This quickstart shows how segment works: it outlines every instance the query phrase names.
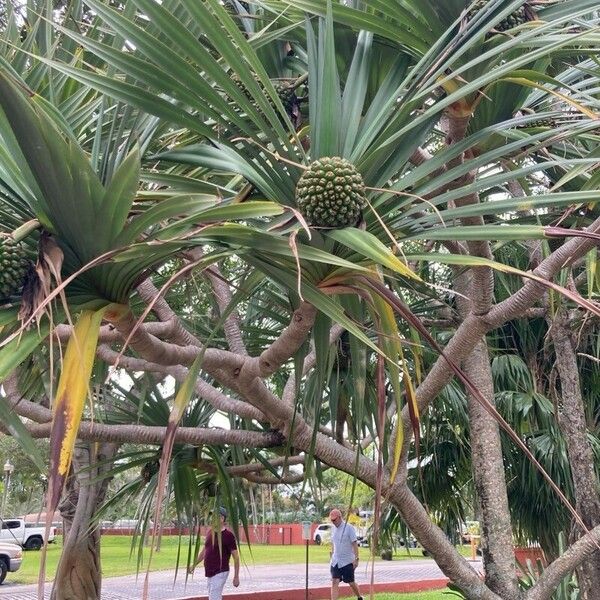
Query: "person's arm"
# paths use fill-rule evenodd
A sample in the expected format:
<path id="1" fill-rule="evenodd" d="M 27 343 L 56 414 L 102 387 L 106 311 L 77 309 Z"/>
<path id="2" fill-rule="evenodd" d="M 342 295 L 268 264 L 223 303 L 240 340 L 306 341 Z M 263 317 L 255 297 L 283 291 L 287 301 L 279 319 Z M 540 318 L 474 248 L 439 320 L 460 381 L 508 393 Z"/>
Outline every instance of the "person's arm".
<path id="1" fill-rule="evenodd" d="M 196 566 L 204 560 L 205 554 L 205 548 L 204 546 L 192 564 L 188 569 L 188 573 L 192 574 L 194 571 Z"/>
<path id="2" fill-rule="evenodd" d="M 354 552 L 355 559 L 353 563 L 355 569 L 357 567 L 359 559 L 359 550 L 358 541 L 356 540 L 352 543 L 352 547 Z"/>
<path id="3" fill-rule="evenodd" d="M 203 561 L 205 556 L 206 556 L 206 544 L 208 540 L 208 536 L 207 535 L 205 541 L 204 539 L 204 544 L 198 555 L 197 557 L 196 555 L 196 559 L 188 568 L 188 573 L 192 574 L 197 565 L 198 565 Z"/>
<path id="4" fill-rule="evenodd" d="M 239 571 L 240 563 L 238 550 L 237 549 L 232 551 L 232 555 L 234 562 L 234 571 L 233 584 L 234 588 L 239 586 Z"/>

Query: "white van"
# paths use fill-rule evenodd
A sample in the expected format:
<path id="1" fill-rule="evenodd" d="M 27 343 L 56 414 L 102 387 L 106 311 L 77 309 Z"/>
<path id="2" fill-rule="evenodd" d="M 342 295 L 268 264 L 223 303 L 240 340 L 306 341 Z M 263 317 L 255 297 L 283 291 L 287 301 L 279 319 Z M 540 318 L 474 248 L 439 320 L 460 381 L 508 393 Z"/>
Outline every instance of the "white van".
<path id="1" fill-rule="evenodd" d="M 313 540 L 315 544 L 320 545 L 323 543 L 329 543 L 331 539 L 331 534 L 333 525 L 330 523 L 322 523 L 318 525 L 313 534 Z"/>

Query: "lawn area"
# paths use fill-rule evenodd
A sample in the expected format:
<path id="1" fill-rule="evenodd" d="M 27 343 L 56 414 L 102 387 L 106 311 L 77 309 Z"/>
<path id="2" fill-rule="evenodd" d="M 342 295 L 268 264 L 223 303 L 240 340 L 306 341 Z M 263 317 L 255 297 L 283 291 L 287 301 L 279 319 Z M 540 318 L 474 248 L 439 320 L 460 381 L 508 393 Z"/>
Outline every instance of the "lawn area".
<path id="1" fill-rule="evenodd" d="M 458 600 L 458 597 L 449 590 L 440 590 L 436 591 L 420 592 L 421 593 L 414 592 L 402 594 L 398 593 L 387 593 L 375 594 L 375 600 Z"/>
<path id="2" fill-rule="evenodd" d="M 402 594 L 398 593 L 387 593 L 377 594 L 374 596 L 375 600 L 458 600 L 458 596 L 449 590 L 439 590 L 437 591 L 431 591 L 418 593 L 414 592 Z"/>
<path id="3" fill-rule="evenodd" d="M 105 577 L 123 575 L 135 573 L 137 568 L 137 551 L 131 554 L 131 536 L 113 536 L 107 535 L 102 538 L 101 552 L 103 573 Z M 240 549 L 243 564 L 249 566 L 256 564 L 283 564 L 304 563 L 306 550 L 304 546 L 253 545 L 250 549 L 243 544 Z M 187 538 L 183 538 L 181 550 L 178 549 L 178 538 L 174 536 L 165 536 L 162 540 L 161 551 L 153 554 L 151 571 L 173 569 L 177 566 L 178 552 L 180 565 L 187 565 Z M 42 552 L 25 552 L 22 566 L 19 571 L 11 575 L 11 581 L 18 583 L 36 583 Z M 62 548 L 62 537 L 57 535 L 57 541 L 49 547 L 47 559 L 47 579 L 53 579 Z M 329 559 L 329 547 L 310 544 L 309 549 L 309 563 L 327 563 Z M 394 556 L 394 560 L 415 559 L 422 559 L 421 550 L 414 549 L 409 552 L 400 549 Z M 370 559 L 369 548 L 360 548 L 361 560 L 365 561 Z M 145 547 L 141 571 L 145 570 L 150 549 Z M 391 600 L 395 595 L 383 595 L 380 600 Z M 437 596 L 423 596 L 423 600 L 437 600 Z"/>

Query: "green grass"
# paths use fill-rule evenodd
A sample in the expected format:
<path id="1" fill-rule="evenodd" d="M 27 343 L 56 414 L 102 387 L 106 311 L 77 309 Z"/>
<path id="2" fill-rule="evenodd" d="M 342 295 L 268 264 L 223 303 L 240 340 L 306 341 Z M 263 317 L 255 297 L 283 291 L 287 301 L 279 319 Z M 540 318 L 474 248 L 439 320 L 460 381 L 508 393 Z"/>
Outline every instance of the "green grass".
<path id="1" fill-rule="evenodd" d="M 131 536 L 103 536 L 101 547 L 102 568 L 104 577 L 132 574 L 138 569 L 137 552 L 131 553 Z M 242 545 L 240 549 L 243 564 L 247 565 L 304 563 L 306 550 L 304 546 L 253 545 L 250 549 L 247 545 Z M 165 536 L 162 540 L 161 551 L 153 554 L 151 571 L 173 569 L 177 566 L 178 546 L 178 538 L 174 536 Z M 10 575 L 11 581 L 18 583 L 35 583 L 38 576 L 41 552 L 24 552 L 22 568 L 17 572 Z M 46 571 L 48 579 L 53 579 L 62 548 L 62 537 L 57 535 L 57 541 L 49 546 Z M 309 549 L 309 563 L 327 563 L 329 559 L 329 547 L 310 544 Z M 414 559 L 423 558 L 420 550 L 413 550 L 409 553 L 405 550 L 398 551 L 394 556 L 394 560 Z M 187 538 L 183 538 L 179 559 L 180 565 L 187 565 Z M 149 548 L 145 548 L 140 571 L 145 571 L 149 554 Z M 369 549 L 360 548 L 361 561 L 369 560 Z M 377 600 L 391 600 L 395 595 L 384 595 Z M 423 596 L 423 600 L 438 600 L 438 596 Z M 444 596 L 448 600 L 452 596 Z"/>
<path id="2" fill-rule="evenodd" d="M 440 590 L 438 591 L 433 591 L 416 593 L 414 592 L 402 594 L 398 593 L 387 593 L 377 594 L 374 596 L 375 600 L 458 600 L 458 596 L 454 595 L 449 591 Z"/>

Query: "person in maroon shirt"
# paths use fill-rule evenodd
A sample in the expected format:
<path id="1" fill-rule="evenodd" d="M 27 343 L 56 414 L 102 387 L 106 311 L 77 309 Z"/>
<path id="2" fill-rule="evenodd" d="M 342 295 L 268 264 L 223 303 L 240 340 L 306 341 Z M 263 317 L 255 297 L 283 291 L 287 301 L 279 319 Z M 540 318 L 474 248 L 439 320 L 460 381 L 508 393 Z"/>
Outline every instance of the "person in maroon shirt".
<path id="1" fill-rule="evenodd" d="M 233 555 L 234 563 L 234 572 L 233 583 L 234 587 L 239 587 L 239 567 L 240 563 L 236 540 L 232 532 L 225 527 L 226 511 L 222 506 L 219 510 L 219 518 L 218 529 L 210 532 L 206 537 L 204 547 L 188 570 L 192 574 L 196 565 L 204 561 L 205 576 L 208 580 L 208 600 L 222 600 L 223 589 L 229 574 L 229 560 Z"/>

